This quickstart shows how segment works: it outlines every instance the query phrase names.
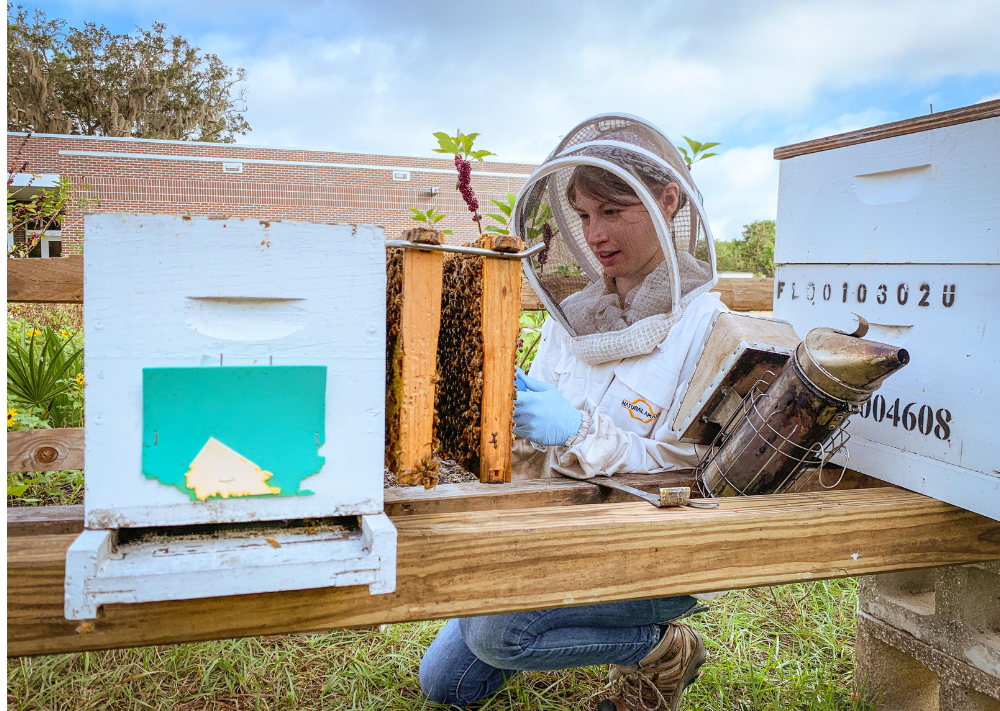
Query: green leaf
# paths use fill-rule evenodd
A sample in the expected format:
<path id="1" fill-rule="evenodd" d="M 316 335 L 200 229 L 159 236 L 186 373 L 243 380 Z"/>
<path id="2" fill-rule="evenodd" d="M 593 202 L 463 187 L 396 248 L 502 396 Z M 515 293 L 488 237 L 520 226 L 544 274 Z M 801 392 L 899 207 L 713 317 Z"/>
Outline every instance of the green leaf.
<path id="1" fill-rule="evenodd" d="M 495 199 L 491 199 L 491 202 L 494 204 L 509 218 L 513 210 L 513 206 L 502 202 Z"/>
<path id="2" fill-rule="evenodd" d="M 707 150 L 716 146 L 720 145 L 720 143 L 716 142 L 707 142 L 709 143 L 704 143 L 700 145 L 700 149 L 703 150 Z"/>
<path id="3" fill-rule="evenodd" d="M 458 155 L 459 153 L 459 148 L 451 137 L 447 134 L 443 132 L 439 132 L 432 134 L 438 139 L 439 147 L 440 148 L 434 149 L 434 152 L 447 153 Z"/>
<path id="4" fill-rule="evenodd" d="M 482 163 L 484 157 L 496 155 L 496 154 L 486 150 L 480 150 L 470 154 L 470 157 Z"/>
<path id="5" fill-rule="evenodd" d="M 509 235 L 510 234 L 508 229 L 502 228 L 493 225 L 489 225 L 483 229 L 487 232 L 493 234 Z"/>
<path id="6" fill-rule="evenodd" d="M 440 232 L 445 235 L 452 235 L 455 233 L 451 230 L 447 229 L 443 230 L 440 231 Z"/>
<path id="7" fill-rule="evenodd" d="M 8 348 L 7 359 L 8 371 L 7 384 L 8 396 L 45 409 L 43 415 L 48 416 L 48 409 L 52 407 L 54 400 L 71 388 L 68 381 L 74 366 L 83 353 L 83 348 L 74 342 L 75 334 L 64 341 L 49 327 L 45 327 L 38 338 L 32 333 L 25 345 L 23 330 L 20 334 L 8 332 Z"/>
<path id="8" fill-rule="evenodd" d="M 707 158 L 716 156 L 719 154 L 713 153 L 706 153 L 708 154 L 704 154 L 699 157 L 699 160 L 703 160 Z"/>
<path id="9" fill-rule="evenodd" d="M 507 220 L 502 216 L 495 213 L 486 213 L 485 216 L 490 218 L 505 226 L 507 225 Z"/>

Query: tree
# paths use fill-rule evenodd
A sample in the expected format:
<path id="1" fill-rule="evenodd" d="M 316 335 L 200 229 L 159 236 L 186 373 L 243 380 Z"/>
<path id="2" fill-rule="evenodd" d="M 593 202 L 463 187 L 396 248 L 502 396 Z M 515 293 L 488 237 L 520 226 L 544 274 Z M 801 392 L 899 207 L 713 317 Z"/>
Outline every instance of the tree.
<path id="1" fill-rule="evenodd" d="M 775 220 L 758 220 L 745 225 L 741 237 L 729 242 L 716 242 L 717 271 L 751 271 L 755 276 L 774 277 Z"/>
<path id="2" fill-rule="evenodd" d="M 105 27 L 85 22 L 83 28 L 68 28 L 64 19 L 48 19 L 41 10 L 26 11 L 23 7 L 8 5 L 7 74 L 8 130 L 127 137 L 229 142 L 251 130 L 245 118 L 246 74 L 244 68 L 230 69 L 214 54 L 203 53 L 180 36 L 165 37 L 166 25 L 155 22 L 149 30 L 138 28 L 135 34 L 114 34 Z"/>

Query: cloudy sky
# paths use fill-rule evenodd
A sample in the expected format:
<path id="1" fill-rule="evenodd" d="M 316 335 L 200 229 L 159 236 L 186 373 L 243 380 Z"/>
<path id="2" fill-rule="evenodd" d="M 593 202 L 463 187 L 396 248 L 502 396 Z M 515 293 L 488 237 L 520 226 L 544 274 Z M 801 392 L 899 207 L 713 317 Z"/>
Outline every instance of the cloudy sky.
<path id="1" fill-rule="evenodd" d="M 694 167 L 717 238 L 732 239 L 746 222 L 776 215 L 777 165 L 770 155 L 775 146 L 920 115 L 1000 97 L 1000 3 L 995 0 L 812 1 L 635 2 L 607 0 L 482 2 L 375 0 L 363 2 L 230 2 L 226 0 L 49 1 L 33 4 L 74 24 L 92 21 L 123 33 L 160 20 L 198 46 L 248 70 L 250 132 L 243 143 L 417 156 L 433 155 L 433 130 L 481 132 L 481 145 L 508 161 L 539 162 L 580 119 L 609 110 L 633 113 L 653 121 L 679 143 L 683 134 L 702 141 L 720 141 L 720 155 Z"/>

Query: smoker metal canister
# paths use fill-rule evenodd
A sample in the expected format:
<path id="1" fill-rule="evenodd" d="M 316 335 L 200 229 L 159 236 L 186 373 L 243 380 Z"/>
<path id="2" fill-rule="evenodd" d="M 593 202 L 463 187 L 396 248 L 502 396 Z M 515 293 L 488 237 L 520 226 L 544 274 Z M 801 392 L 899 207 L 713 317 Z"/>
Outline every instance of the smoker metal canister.
<path id="1" fill-rule="evenodd" d="M 860 338 L 867 323 L 853 336 L 826 327 L 811 330 L 763 393 L 752 391 L 722 431 L 696 472 L 704 494 L 722 496 L 775 493 L 786 489 L 803 470 L 815 467 L 816 461 L 824 458 L 824 444 L 839 431 L 849 414 L 858 411 L 887 377 L 910 361 L 905 349 Z"/>

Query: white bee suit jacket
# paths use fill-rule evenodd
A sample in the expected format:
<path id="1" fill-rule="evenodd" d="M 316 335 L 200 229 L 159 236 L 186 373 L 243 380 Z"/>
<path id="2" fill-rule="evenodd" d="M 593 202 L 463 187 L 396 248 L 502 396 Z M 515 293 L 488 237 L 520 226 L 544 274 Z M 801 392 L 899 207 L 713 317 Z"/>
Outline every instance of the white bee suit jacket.
<path id="1" fill-rule="evenodd" d="M 727 310 L 716 293 L 703 293 L 693 300 L 662 342 L 647 354 L 590 365 L 573 356 L 568 345 L 569 335 L 552 317 L 543 326 L 537 353 L 529 371 L 530 376 L 555 385 L 571 404 L 584 412 L 580 432 L 564 446 L 552 446 L 541 452 L 520 438 L 515 440 L 513 479 L 523 479 L 563 475 L 580 479 L 623 473 L 655 473 L 695 467 L 699 454 L 695 445 L 682 443 L 668 424 L 673 408 L 678 407 L 679 386 L 695 369 L 695 351 L 707 332 L 715 314 Z"/>

